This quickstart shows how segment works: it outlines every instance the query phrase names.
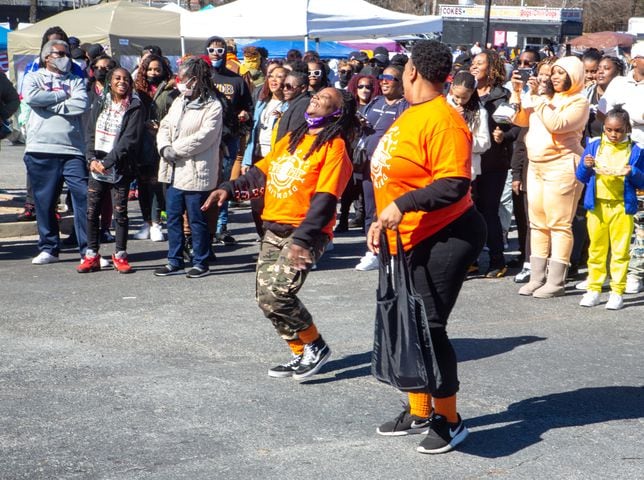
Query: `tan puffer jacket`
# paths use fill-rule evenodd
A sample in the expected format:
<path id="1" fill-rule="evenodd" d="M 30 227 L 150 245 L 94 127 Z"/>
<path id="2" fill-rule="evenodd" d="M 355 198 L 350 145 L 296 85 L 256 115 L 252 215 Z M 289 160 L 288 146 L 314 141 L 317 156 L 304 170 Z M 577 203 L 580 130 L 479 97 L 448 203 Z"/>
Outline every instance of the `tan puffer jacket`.
<path id="1" fill-rule="evenodd" d="M 177 189 L 189 191 L 208 191 L 214 189 L 217 185 L 220 166 L 220 147 L 223 123 L 222 116 L 223 109 L 219 100 L 214 97 L 210 97 L 204 101 L 197 99 L 190 102 L 182 95 L 175 99 L 168 113 L 161 121 L 157 135 L 157 145 L 161 158 L 158 177 L 159 181 L 165 183 L 170 183 Z M 163 157 L 162 153 L 164 148 L 168 146 L 172 147 L 179 157 L 174 164 Z"/>

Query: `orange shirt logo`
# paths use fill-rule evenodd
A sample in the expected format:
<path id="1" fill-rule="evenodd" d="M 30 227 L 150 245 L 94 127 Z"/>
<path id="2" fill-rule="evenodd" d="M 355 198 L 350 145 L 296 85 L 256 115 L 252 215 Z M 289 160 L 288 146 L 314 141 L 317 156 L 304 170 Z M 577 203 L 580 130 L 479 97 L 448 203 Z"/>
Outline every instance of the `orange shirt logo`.
<path id="1" fill-rule="evenodd" d="M 268 180 L 266 188 L 271 195 L 278 199 L 290 198 L 298 189 L 298 186 L 304 183 L 306 172 L 304 165 L 304 161 L 299 157 L 303 157 L 303 152 L 298 150 L 292 155 L 287 152 L 273 160 L 269 167 L 269 171 Z"/>
<path id="2" fill-rule="evenodd" d="M 394 125 L 382 136 L 372 156 L 371 163 L 371 172 L 374 188 L 382 188 L 389 177 L 384 170 L 388 171 L 390 167 L 390 163 L 394 150 L 398 143 L 398 139 L 400 132 L 400 128 Z"/>

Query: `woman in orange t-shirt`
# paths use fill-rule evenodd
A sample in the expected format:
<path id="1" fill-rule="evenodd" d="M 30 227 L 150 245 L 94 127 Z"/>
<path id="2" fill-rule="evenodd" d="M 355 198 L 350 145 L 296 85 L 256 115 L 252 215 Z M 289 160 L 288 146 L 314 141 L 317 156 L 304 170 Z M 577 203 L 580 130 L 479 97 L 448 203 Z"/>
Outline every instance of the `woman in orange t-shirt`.
<path id="1" fill-rule="evenodd" d="M 468 432 L 456 408 L 456 396 L 459 386 L 455 353 L 446 332 L 446 324 L 466 275 L 468 266 L 477 259 L 485 241 L 486 231 L 485 222 L 473 205 L 470 193 L 471 173 L 471 135 L 465 121 L 447 102 L 443 94 L 443 86 L 453 64 L 449 47 L 436 41 L 420 41 L 415 44 L 402 76 L 405 96 L 410 106 L 393 124 L 382 138 L 371 159 L 371 174 L 375 192 L 377 219 L 368 232 L 368 247 L 378 253 L 381 230 L 386 229 L 390 251 L 396 255 L 405 255 L 409 265 L 413 287 L 422 298 L 429 323 L 433 348 L 442 380 L 435 390 L 408 392 L 409 406 L 393 420 L 382 424 L 377 430 L 379 434 L 394 436 L 428 432 L 417 449 L 420 453 L 442 453 L 450 450 L 467 436 Z M 400 233 L 404 252 L 396 252 L 396 230 Z M 427 363 L 431 375 L 431 363 Z"/>
<path id="2" fill-rule="evenodd" d="M 236 180 L 224 183 L 212 192 L 202 208 L 206 210 L 214 203 L 223 204 L 228 198 L 243 199 L 264 197 L 264 209 L 261 216 L 265 232 L 259 253 L 256 276 L 256 299 L 265 316 L 270 319 L 279 334 L 288 344 L 292 353 L 291 360 L 269 369 L 268 376 L 304 379 L 317 373 L 330 356 L 330 349 L 318 332 L 311 315 L 297 296 L 311 268 L 318 260 L 332 237 L 337 202 L 352 174 L 351 162 L 346 152 L 344 136 L 355 130 L 357 124 L 355 99 L 349 93 L 333 88 L 325 88 L 313 95 L 305 114 L 306 123 L 278 141 L 273 150 Z"/>

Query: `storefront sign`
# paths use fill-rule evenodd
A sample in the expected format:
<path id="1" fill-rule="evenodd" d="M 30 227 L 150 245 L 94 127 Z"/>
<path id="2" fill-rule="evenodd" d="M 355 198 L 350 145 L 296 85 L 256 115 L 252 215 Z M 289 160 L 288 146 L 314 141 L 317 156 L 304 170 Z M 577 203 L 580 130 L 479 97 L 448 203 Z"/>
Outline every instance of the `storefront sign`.
<path id="1" fill-rule="evenodd" d="M 560 22 L 569 21 L 582 22 L 582 9 L 567 9 L 540 7 L 500 6 L 491 6 L 490 19 L 501 20 L 538 21 Z M 440 5 L 439 13 L 441 17 L 450 18 L 461 18 L 482 19 L 484 15 L 484 7 L 479 5 L 471 6 L 445 5 Z"/>

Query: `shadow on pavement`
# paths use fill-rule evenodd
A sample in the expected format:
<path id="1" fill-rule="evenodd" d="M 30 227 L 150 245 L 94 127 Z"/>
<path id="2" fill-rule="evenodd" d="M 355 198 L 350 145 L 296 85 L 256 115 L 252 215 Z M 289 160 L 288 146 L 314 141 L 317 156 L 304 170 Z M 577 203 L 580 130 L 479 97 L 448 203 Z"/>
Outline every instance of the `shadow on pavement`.
<path id="1" fill-rule="evenodd" d="M 541 441 L 542 435 L 552 429 L 574 427 L 619 420 L 638 419 L 644 417 L 644 386 L 616 386 L 614 387 L 594 387 L 530 398 L 510 405 L 505 412 L 477 417 L 466 420 L 466 424 L 469 428 L 491 426 L 493 427 L 472 432 L 469 437 L 459 450 L 466 454 L 489 458 L 506 457 Z M 500 423 L 510 423 L 499 427 L 492 426 Z"/>
<path id="2" fill-rule="evenodd" d="M 451 339 L 456 350 L 459 362 L 469 361 L 506 353 L 520 346 L 547 339 L 543 337 L 531 336 L 520 336 L 495 339 L 481 339 L 475 338 Z M 321 384 L 371 375 L 371 351 L 362 353 L 350 355 L 329 361 L 321 370 L 321 374 L 339 371 L 332 377 L 318 378 L 302 383 L 313 384 Z"/>
<path id="3" fill-rule="evenodd" d="M 520 346 L 529 344 L 547 339 L 545 337 L 529 336 L 520 336 L 518 337 L 492 338 L 458 338 L 450 339 L 457 354 L 457 358 L 459 362 L 463 362 L 485 358 L 506 353 Z"/>

